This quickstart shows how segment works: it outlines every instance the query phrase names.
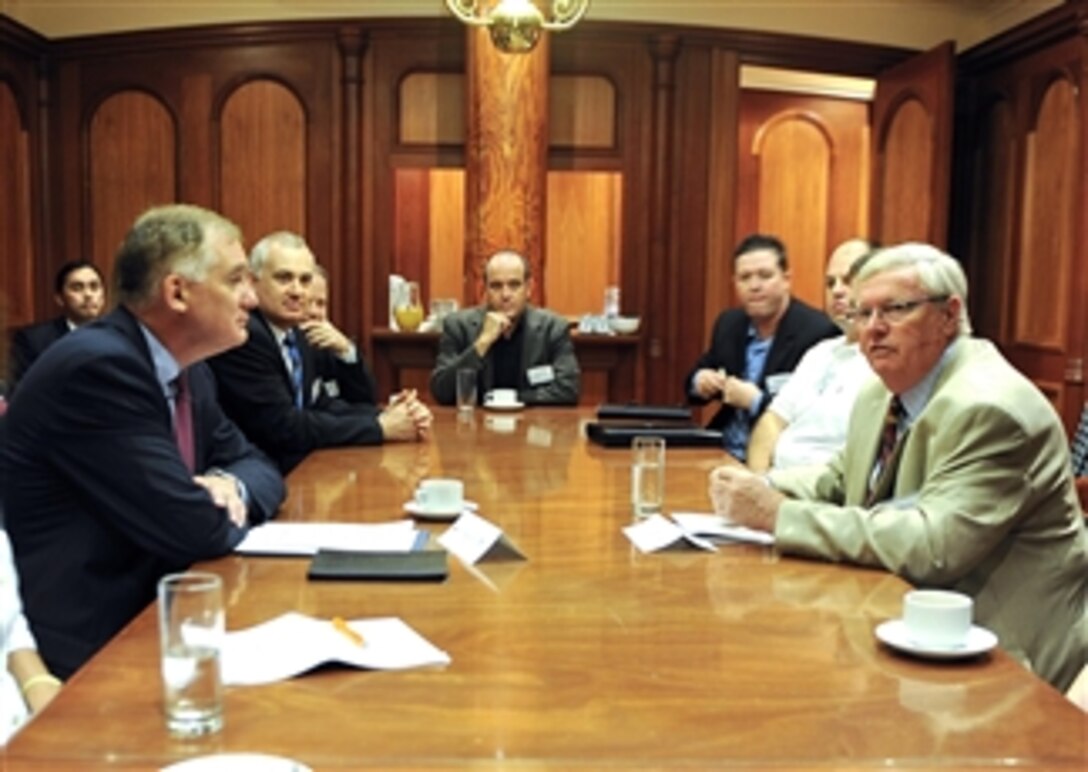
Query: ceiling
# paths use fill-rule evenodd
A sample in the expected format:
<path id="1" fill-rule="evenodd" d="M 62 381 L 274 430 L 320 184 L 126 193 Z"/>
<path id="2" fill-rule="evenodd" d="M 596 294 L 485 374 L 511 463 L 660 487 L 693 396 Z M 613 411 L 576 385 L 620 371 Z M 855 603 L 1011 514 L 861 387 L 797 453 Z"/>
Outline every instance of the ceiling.
<path id="1" fill-rule="evenodd" d="M 1059 4 L 1062 0 L 592 0 L 587 19 L 665 23 L 747 29 L 864 41 L 923 50 L 951 38 L 960 51 Z M 447 13 L 442 0 L 101 0 L 0 0 L 0 11 L 50 39 L 100 33 L 230 22 L 366 17 L 436 17 Z"/>

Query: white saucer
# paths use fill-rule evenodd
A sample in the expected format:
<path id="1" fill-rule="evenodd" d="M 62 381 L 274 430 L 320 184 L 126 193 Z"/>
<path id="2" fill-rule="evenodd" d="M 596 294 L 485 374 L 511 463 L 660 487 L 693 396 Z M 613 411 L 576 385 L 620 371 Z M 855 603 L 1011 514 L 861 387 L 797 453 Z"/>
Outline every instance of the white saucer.
<path id="1" fill-rule="evenodd" d="M 911 638 L 902 619 L 893 619 L 880 624 L 875 630 L 877 638 L 893 649 L 919 657 L 929 659 L 959 659 L 977 656 L 993 649 L 998 643 L 997 635 L 987 629 L 979 626 L 972 626 L 964 642 L 954 646 L 936 646 L 919 643 Z"/>
<path id="2" fill-rule="evenodd" d="M 474 511 L 478 509 L 478 503 L 465 499 L 460 508 L 452 509 L 434 509 L 425 507 L 413 500 L 406 502 L 403 506 L 404 510 L 414 516 L 424 520 L 453 521 L 465 511 Z"/>
<path id="3" fill-rule="evenodd" d="M 159 772 L 312 772 L 311 768 L 301 763 L 288 758 L 258 753 L 223 753 L 196 757 L 172 764 L 164 768 Z"/>
<path id="4" fill-rule="evenodd" d="M 524 403 L 519 402 L 503 403 L 489 403 L 485 402 L 483 406 L 487 410 L 498 412 L 517 412 L 525 407 Z"/>

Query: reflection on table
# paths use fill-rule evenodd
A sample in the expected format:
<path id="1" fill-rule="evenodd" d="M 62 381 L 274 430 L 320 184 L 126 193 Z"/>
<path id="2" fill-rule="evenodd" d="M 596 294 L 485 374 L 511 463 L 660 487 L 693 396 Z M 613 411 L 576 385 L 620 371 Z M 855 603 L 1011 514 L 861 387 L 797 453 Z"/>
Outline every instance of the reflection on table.
<path id="1" fill-rule="evenodd" d="M 203 565 L 224 577 L 229 628 L 238 630 L 293 609 L 318 617 L 400 617 L 453 657 L 449 667 L 378 673 L 330 667 L 272 686 L 227 689 L 225 731 L 203 742 L 171 741 L 162 724 L 154 608 L 141 615 L 67 685 L 58 699 L 8 746 L 5 770 L 152 769 L 190 756 L 220 751 L 259 751 L 293 757 L 318 770 L 374 768 L 706 768 L 772 766 L 811 768 L 1030 766 L 1081 768 L 1087 749 L 1083 714 L 1001 651 L 971 661 L 934 663 L 904 658 L 878 645 L 874 626 L 898 614 L 905 583 L 884 572 L 786 558 L 753 545 L 641 555 L 619 531 L 630 520 L 629 452 L 587 445 L 583 433 L 586 411 L 538 409 L 498 416 L 478 410 L 466 421 L 440 408 L 433 443 L 317 452 L 292 474 L 283 519 L 381 522 L 399 518 L 419 479 L 428 476 L 459 476 L 484 517 L 498 524 L 529 558 L 525 563 L 482 563 L 470 569 L 451 559 L 450 579 L 442 584 L 306 582 L 306 560 L 229 557 Z M 665 509 L 706 511 L 706 472 L 722 459 L 714 449 L 669 449 Z M 447 525 L 425 523 L 437 535 Z"/>

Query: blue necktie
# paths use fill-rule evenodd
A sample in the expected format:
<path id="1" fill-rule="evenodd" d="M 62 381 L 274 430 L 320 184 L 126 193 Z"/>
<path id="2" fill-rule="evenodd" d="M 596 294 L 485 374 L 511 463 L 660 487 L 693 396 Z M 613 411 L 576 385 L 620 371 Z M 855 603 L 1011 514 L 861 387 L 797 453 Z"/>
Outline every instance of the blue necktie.
<path id="1" fill-rule="evenodd" d="M 300 409 L 304 408 L 303 393 L 303 367 L 295 330 L 291 330 L 286 333 L 283 343 L 290 365 L 289 372 L 291 379 L 294 395 L 295 406 Z"/>

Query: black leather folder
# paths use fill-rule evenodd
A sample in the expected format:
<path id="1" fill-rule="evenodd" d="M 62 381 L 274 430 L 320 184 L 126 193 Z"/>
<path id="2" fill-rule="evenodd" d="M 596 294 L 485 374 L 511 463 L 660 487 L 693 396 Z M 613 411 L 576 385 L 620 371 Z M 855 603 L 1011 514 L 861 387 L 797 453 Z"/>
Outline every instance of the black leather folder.
<path id="1" fill-rule="evenodd" d="M 321 549 L 317 552 L 311 562 L 307 576 L 311 580 L 375 580 L 398 581 L 442 581 L 448 576 L 447 553 L 443 550 L 425 550 L 406 552 L 364 552 Z"/>
<path id="2" fill-rule="evenodd" d="M 675 423 L 641 422 L 608 423 L 592 422 L 586 425 L 587 436 L 590 441 L 606 447 L 629 447 L 635 437 L 644 436 L 663 437 L 667 447 L 722 447 L 722 431 L 708 429 L 692 424 L 683 425 Z"/>
<path id="3" fill-rule="evenodd" d="M 649 421 L 660 421 L 675 420 L 691 422 L 693 417 L 691 408 L 678 405 L 648 405 L 626 404 L 603 404 L 598 407 L 597 419 L 633 419 Z"/>

